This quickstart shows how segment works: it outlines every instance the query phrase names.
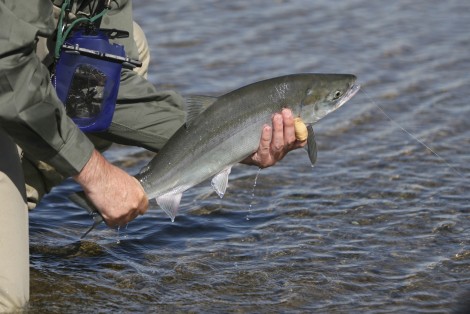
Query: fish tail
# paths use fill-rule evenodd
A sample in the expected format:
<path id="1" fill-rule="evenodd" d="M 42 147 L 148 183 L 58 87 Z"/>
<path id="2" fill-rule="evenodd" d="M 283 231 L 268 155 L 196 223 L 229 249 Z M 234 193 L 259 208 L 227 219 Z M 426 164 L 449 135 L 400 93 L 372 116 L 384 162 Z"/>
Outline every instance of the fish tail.
<path id="1" fill-rule="evenodd" d="M 92 230 L 104 220 L 102 216 L 98 210 L 91 201 L 89 201 L 86 197 L 84 192 L 80 190 L 80 192 L 73 193 L 68 196 L 69 199 L 77 205 L 85 209 L 88 213 L 89 214 L 93 216 L 93 220 L 94 222 L 92 226 L 82 235 L 81 239 L 82 239 Z"/>

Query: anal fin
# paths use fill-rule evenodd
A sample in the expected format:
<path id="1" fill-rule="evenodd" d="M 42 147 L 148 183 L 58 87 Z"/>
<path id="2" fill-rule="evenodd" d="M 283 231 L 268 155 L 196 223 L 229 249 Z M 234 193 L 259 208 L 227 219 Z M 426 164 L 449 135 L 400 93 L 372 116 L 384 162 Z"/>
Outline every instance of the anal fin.
<path id="1" fill-rule="evenodd" d="M 176 215 L 178 211 L 180 202 L 182 197 L 182 193 L 168 193 L 163 195 L 156 198 L 156 200 L 158 204 L 170 218 L 172 222 L 174 222 Z"/>
<path id="2" fill-rule="evenodd" d="M 213 177 L 211 183 L 212 186 L 215 191 L 219 196 L 221 198 L 224 196 L 226 189 L 228 185 L 228 177 L 231 171 L 231 167 L 228 167 L 223 170 Z"/>

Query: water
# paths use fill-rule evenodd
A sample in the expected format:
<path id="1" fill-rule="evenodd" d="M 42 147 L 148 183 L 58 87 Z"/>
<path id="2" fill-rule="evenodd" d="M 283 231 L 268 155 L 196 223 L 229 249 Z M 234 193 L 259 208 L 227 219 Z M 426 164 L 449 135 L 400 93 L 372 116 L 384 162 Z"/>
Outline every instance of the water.
<path id="1" fill-rule="evenodd" d="M 249 220 L 250 218 L 249 216 L 251 212 L 253 207 L 253 203 L 255 198 L 255 192 L 257 184 L 258 178 L 262 169 L 260 168 L 258 168 L 258 170 L 255 176 L 253 186 L 251 192 L 251 201 L 249 205 L 249 212 L 247 216 L 246 215 L 246 220 Z"/>
<path id="2" fill-rule="evenodd" d="M 356 74 L 366 94 L 360 92 L 346 105 L 320 122 L 315 129 L 319 148 L 318 163 L 312 168 L 303 150 L 292 152 L 279 165 L 261 171 L 253 199 L 252 192 L 257 167 L 238 166 L 231 172 L 229 188 L 223 200 L 210 192 L 209 181 L 184 194 L 180 213 L 173 224 L 153 203 L 150 212 L 119 231 L 100 227 L 80 243 L 79 238 L 93 220 L 63 196 L 76 187 L 69 181 L 57 189 L 30 215 L 32 310 L 40 312 L 222 312 L 444 313 L 450 311 L 457 296 L 470 288 L 469 118 L 470 114 L 470 5 L 467 0 L 365 1 L 255 0 L 227 1 L 201 0 L 147 1 L 134 2 L 135 17 L 147 33 L 153 56 L 150 80 L 161 88 L 173 88 L 184 94 L 192 93 L 217 95 L 261 79 L 296 72 L 335 72 Z M 115 146 L 106 156 L 134 174 L 148 159 L 140 149 Z M 371 97 L 391 118 L 444 158 L 454 170 L 394 124 L 373 104 Z"/>

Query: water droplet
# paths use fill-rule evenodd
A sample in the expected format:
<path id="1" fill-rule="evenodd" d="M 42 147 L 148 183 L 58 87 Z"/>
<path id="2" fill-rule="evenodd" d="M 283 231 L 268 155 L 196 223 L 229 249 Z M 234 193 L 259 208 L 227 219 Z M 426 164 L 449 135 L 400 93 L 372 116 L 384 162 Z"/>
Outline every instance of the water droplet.
<path id="1" fill-rule="evenodd" d="M 117 229 L 117 235 L 116 244 L 120 244 L 121 240 L 120 242 L 120 225 Z"/>
<path id="2" fill-rule="evenodd" d="M 257 181 L 260 173 L 261 172 L 261 168 L 258 168 L 258 170 L 256 174 L 254 182 L 251 193 L 251 199 L 248 210 L 249 212 L 246 217 L 247 222 L 249 219 L 250 221 L 249 215 L 251 214 L 255 195 L 255 189 L 257 185 Z"/>
<path id="3" fill-rule="evenodd" d="M 128 237 L 128 225 L 130 224 L 126 224 L 124 238 L 125 239 L 129 238 Z"/>

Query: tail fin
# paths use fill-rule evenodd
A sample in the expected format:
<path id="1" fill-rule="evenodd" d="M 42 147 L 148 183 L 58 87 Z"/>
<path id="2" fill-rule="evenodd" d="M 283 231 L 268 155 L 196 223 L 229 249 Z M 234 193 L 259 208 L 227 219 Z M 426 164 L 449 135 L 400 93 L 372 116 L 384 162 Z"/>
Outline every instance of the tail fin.
<path id="1" fill-rule="evenodd" d="M 79 206 L 85 209 L 89 214 L 93 216 L 93 222 L 92 226 L 81 236 L 81 240 L 82 239 L 99 224 L 104 221 L 103 217 L 102 216 L 93 204 L 86 198 L 85 194 L 83 191 L 75 193 L 69 195 L 68 198 L 73 202 Z"/>

